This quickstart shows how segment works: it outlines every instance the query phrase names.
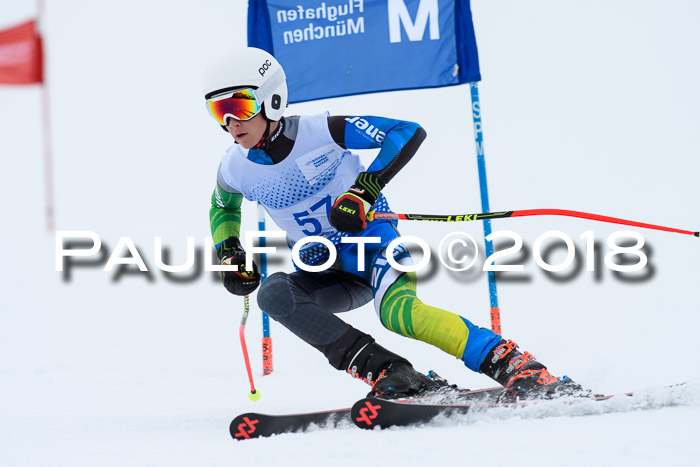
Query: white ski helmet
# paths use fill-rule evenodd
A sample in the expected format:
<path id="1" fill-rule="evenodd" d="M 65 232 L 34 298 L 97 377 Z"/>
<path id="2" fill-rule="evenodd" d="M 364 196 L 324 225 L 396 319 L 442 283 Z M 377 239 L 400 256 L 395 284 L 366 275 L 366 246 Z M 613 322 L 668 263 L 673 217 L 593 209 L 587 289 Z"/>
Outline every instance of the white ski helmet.
<path id="1" fill-rule="evenodd" d="M 284 70 L 277 60 L 269 53 L 261 49 L 250 47 L 234 49 L 210 65 L 204 74 L 203 91 L 205 99 L 222 91 L 245 87 L 253 88 L 262 108 L 262 116 L 269 121 L 277 121 L 281 119 L 287 105 L 288 92 Z"/>

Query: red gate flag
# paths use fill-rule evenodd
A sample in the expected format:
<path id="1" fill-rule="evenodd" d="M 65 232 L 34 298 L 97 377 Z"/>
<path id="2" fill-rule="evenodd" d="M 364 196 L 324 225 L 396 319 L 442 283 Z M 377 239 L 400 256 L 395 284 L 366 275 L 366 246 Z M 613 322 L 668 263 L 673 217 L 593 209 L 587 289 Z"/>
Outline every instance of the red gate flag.
<path id="1" fill-rule="evenodd" d="M 0 31 L 0 84 L 25 84 L 42 83 L 43 75 L 41 39 L 36 30 L 36 24 L 33 19 L 17 26 Z"/>

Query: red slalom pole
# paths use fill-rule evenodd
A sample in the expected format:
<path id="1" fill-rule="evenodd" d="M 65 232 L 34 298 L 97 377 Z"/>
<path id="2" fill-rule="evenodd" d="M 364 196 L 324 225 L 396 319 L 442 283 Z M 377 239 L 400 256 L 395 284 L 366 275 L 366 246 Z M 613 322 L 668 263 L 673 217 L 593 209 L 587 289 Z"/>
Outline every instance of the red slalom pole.
<path id="1" fill-rule="evenodd" d="M 662 226 L 595 214 L 577 211 L 557 209 L 533 209 L 531 210 L 521 210 L 453 215 L 411 214 L 381 213 L 370 211 L 367 216 L 368 221 L 375 219 L 404 220 L 450 222 L 461 222 L 500 218 L 519 217 L 543 215 L 553 215 L 574 217 L 598 221 L 669 232 L 683 234 L 700 237 L 700 231 L 692 231 Z"/>
<path id="2" fill-rule="evenodd" d="M 244 311 L 239 329 L 239 336 L 247 372 L 248 377 L 250 384 L 251 390 L 248 395 L 248 398 L 253 401 L 256 401 L 260 399 L 260 393 L 255 388 L 254 383 L 245 337 L 245 328 L 249 311 L 249 295 L 244 295 Z"/>

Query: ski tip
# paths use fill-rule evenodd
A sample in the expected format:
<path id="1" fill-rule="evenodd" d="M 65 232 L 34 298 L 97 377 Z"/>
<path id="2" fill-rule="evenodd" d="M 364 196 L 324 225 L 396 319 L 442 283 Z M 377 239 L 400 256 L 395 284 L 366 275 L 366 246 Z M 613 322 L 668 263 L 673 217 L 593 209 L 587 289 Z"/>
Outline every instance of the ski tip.
<path id="1" fill-rule="evenodd" d="M 243 414 L 234 418 L 229 427 L 229 431 L 233 439 L 240 441 L 259 437 L 260 435 L 257 426 L 261 419 L 254 414 Z"/>
<path id="2" fill-rule="evenodd" d="M 376 426 L 380 426 L 374 422 L 381 408 L 381 405 L 378 399 L 372 398 L 366 398 L 356 401 L 351 410 L 351 417 L 354 424 L 361 428 L 368 429 L 372 429 Z"/>

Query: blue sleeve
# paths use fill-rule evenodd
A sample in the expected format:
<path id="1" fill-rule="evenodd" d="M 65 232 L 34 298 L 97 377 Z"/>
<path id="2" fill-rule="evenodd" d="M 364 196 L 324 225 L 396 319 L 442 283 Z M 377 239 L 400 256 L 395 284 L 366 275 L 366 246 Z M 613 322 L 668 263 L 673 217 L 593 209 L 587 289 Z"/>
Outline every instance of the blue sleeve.
<path id="1" fill-rule="evenodd" d="M 348 149 L 380 149 L 378 154 L 367 170 L 367 172 L 376 175 L 385 185 L 403 168 L 414 155 L 426 136 L 425 130 L 418 123 L 373 116 L 334 116 L 329 118 L 329 128 L 334 139 L 339 145 Z"/>

